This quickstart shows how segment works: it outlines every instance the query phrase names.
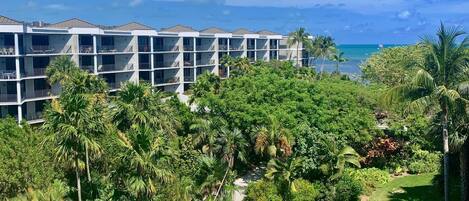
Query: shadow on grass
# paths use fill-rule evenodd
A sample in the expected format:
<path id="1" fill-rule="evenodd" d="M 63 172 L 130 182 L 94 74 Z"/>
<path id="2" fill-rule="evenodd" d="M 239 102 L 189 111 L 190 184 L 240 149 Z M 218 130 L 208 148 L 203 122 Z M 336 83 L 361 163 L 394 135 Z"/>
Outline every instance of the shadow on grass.
<path id="1" fill-rule="evenodd" d="M 391 201 L 424 201 L 435 200 L 439 200 L 440 196 L 436 188 L 430 185 L 429 185 L 427 186 L 406 187 L 404 187 L 400 188 L 404 191 L 400 192 L 397 192 L 390 195 L 389 197 Z"/>

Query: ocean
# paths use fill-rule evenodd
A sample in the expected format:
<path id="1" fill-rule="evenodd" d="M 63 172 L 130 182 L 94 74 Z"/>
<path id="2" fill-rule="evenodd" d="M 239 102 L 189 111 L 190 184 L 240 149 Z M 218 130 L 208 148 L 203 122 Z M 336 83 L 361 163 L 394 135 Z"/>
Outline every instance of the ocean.
<path id="1" fill-rule="evenodd" d="M 359 66 L 363 62 L 372 55 L 380 51 L 380 49 L 385 48 L 400 46 L 404 45 L 399 45 L 391 44 L 385 45 L 381 48 L 379 44 L 344 44 L 342 45 L 338 45 L 337 47 L 340 51 L 344 52 L 344 57 L 348 59 L 348 61 L 340 64 L 339 69 L 341 73 L 348 74 L 361 75 L 361 70 Z M 324 71 L 329 72 L 335 71 L 335 63 L 326 60 L 324 67 Z M 323 60 L 319 59 L 315 61 L 316 66 L 318 71 Z"/>

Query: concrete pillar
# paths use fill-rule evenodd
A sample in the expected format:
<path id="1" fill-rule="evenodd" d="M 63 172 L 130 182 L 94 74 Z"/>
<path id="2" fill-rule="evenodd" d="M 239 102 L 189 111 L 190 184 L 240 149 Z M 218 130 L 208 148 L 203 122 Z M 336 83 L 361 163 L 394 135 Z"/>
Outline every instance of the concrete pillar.
<path id="1" fill-rule="evenodd" d="M 20 73 L 20 69 L 19 50 L 19 37 L 18 33 L 16 33 L 14 34 L 15 54 L 15 63 L 16 83 L 17 99 L 16 101 L 18 105 L 18 121 L 21 122 L 23 118 L 22 116 L 21 99 L 22 101 L 21 94 L 21 88 Z"/>
<path id="2" fill-rule="evenodd" d="M 254 39 L 254 61 L 257 61 L 257 40 L 259 39 Z"/>
<path id="3" fill-rule="evenodd" d="M 193 47 L 194 45 L 193 50 L 194 50 L 193 54 L 194 66 L 194 82 L 196 82 L 197 76 L 197 53 L 195 52 L 196 44 L 196 39 L 194 36 L 193 41 Z"/>
<path id="4" fill-rule="evenodd" d="M 153 41 L 154 41 L 154 37 L 150 37 L 150 49 L 151 47 L 150 54 L 150 69 L 151 69 L 150 73 L 150 77 L 151 81 L 150 80 L 151 86 L 155 86 L 154 79 L 154 68 L 155 70 L 154 63 L 154 54 L 153 50 L 154 46 Z"/>
<path id="5" fill-rule="evenodd" d="M 96 35 L 93 35 L 93 53 L 94 57 L 93 55 L 94 61 L 94 74 L 97 74 L 98 72 L 98 63 L 97 48 L 97 40 Z"/>

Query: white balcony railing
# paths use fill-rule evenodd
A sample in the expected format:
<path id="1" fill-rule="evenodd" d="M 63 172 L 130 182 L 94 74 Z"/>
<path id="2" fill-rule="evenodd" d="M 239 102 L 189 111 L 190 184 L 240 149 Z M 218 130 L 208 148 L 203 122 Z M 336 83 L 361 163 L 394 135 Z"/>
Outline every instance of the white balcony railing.
<path id="1" fill-rule="evenodd" d="M 179 61 L 174 62 L 162 61 L 164 62 L 159 61 L 159 62 L 154 63 L 156 64 L 155 66 L 156 68 L 171 67 L 178 67 L 179 65 Z"/>
<path id="2" fill-rule="evenodd" d="M 17 94 L 0 94 L 0 102 L 16 102 L 17 100 Z"/>
<path id="3" fill-rule="evenodd" d="M 94 53 L 93 46 L 94 45 L 80 45 L 80 49 L 79 52 L 82 53 Z"/>
<path id="4" fill-rule="evenodd" d="M 179 77 L 171 77 L 169 78 L 156 78 L 155 80 L 156 84 L 166 84 L 179 83 Z"/>
<path id="5" fill-rule="evenodd" d="M 7 79 L 5 80 L 12 79 L 16 79 L 16 71 L 14 70 L 0 70 L 0 79 Z"/>
<path id="6" fill-rule="evenodd" d="M 46 68 L 34 68 L 31 70 L 27 70 L 24 75 L 26 77 L 43 76 L 47 75 L 46 74 Z"/>
<path id="7" fill-rule="evenodd" d="M 116 71 L 122 71 L 133 70 L 134 68 L 133 64 L 128 64 L 123 67 L 118 66 L 120 65 L 112 64 L 103 64 L 99 66 L 98 67 L 98 72 Z"/>
<path id="8" fill-rule="evenodd" d="M 71 53 L 71 46 L 66 46 L 62 49 L 56 49 L 53 47 L 46 45 L 34 45 L 30 47 L 28 51 L 29 54 L 61 54 Z"/>
<path id="9" fill-rule="evenodd" d="M 179 46 L 174 44 L 172 45 L 164 45 L 156 46 L 155 49 L 157 51 L 179 51 Z"/>

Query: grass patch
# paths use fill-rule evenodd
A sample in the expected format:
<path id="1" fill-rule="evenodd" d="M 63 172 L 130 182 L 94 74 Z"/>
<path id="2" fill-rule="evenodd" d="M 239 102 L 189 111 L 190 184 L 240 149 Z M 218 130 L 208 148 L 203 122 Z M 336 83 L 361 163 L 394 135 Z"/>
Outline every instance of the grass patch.
<path id="1" fill-rule="evenodd" d="M 442 189 L 438 189 L 432 184 L 432 180 L 435 176 L 435 174 L 423 174 L 421 175 L 413 175 L 401 177 L 396 178 L 385 184 L 376 189 L 370 196 L 370 201 L 416 201 L 439 200 L 443 200 Z M 452 184 L 451 200 L 458 198 L 458 187 L 456 184 Z"/>

